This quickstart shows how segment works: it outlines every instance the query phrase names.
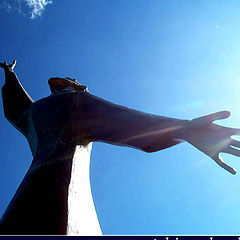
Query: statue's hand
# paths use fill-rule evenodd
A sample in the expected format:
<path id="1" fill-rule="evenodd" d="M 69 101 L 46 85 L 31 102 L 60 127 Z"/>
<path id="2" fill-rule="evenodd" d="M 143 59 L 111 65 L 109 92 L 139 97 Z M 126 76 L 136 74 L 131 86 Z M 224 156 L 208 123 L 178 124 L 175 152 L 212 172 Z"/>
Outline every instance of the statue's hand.
<path id="1" fill-rule="evenodd" d="M 230 116 L 230 112 L 226 111 L 223 111 L 215 113 L 202 117 L 196 118 L 190 121 L 181 129 L 180 138 L 184 139 L 201 151 L 210 157 L 220 166 L 232 174 L 236 174 L 236 170 L 225 163 L 219 154 L 221 152 L 231 154 L 240 157 L 240 150 L 233 147 L 240 148 L 240 141 L 235 140 L 230 137 L 233 135 L 240 135 L 240 129 L 230 128 L 221 126 L 213 123 L 213 121 L 227 118 Z"/>
<path id="2" fill-rule="evenodd" d="M 5 71 L 8 70 L 12 72 L 13 72 L 13 70 L 16 64 L 16 60 L 14 60 L 12 64 L 8 65 L 7 64 L 4 60 L 3 64 L 1 61 L 0 63 L 0 67 L 2 67 Z"/>

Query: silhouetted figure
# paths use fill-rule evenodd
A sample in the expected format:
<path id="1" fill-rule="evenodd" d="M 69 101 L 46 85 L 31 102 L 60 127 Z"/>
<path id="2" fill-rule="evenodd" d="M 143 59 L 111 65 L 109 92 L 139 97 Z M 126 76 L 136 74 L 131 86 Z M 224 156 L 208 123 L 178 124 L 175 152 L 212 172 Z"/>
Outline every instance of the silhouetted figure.
<path id="1" fill-rule="evenodd" d="M 6 81 L 2 89 L 4 112 L 6 117 L 27 139 L 30 145 L 33 156 L 32 164 L 2 218 L 0 223 L 0 234 L 51 234 L 60 235 L 80 234 L 84 235 L 91 234 L 101 234 L 94 208 L 92 201 L 89 197 L 91 193 L 89 189 L 79 186 L 83 183 L 79 177 L 86 175 L 84 181 L 88 181 L 88 160 L 90 159 L 91 145 L 92 141 L 101 141 L 112 144 L 137 148 L 147 152 L 153 152 L 173 146 L 183 141 L 187 141 L 210 157 L 218 164 L 231 173 L 236 174 L 235 170 L 222 161 L 218 153 L 223 152 L 240 156 L 240 151 L 230 146 L 240 147 L 240 142 L 232 139 L 231 136 L 240 133 L 240 129 L 228 128 L 213 124 L 213 121 L 229 117 L 230 113 L 226 111 L 219 112 L 191 120 L 183 120 L 149 114 L 120 106 L 99 98 L 89 93 L 86 87 L 71 78 L 50 78 L 49 83 L 52 95 L 34 102 L 21 85 L 13 71 L 16 61 L 10 65 L 0 63 L 1 67 L 5 70 L 5 77 Z M 84 219 L 80 219 L 81 214 L 88 214 L 91 220 L 85 227 Z M 85 212 L 86 209 L 82 200 L 90 201 L 89 211 Z M 87 232 L 87 226 L 94 230 Z"/>

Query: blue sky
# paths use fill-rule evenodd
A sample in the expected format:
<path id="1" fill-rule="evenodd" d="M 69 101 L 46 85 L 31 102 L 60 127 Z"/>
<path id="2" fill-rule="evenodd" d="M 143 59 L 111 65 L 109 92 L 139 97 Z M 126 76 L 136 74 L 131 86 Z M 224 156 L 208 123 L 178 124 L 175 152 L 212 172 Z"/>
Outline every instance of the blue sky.
<path id="1" fill-rule="evenodd" d="M 110 101 L 139 110 L 160 115 L 184 119 L 189 119 L 222 110 L 231 110 L 231 118 L 217 123 L 240 128 L 240 112 L 239 108 L 240 98 L 240 2 L 236 0 L 225 1 L 209 0 L 100 0 L 70 0 L 53 1 L 0 0 L 1 61 L 18 60 L 15 70 L 21 82 L 33 99 L 37 100 L 50 94 L 47 81 L 51 76 L 71 77 L 88 86 L 91 93 Z M 240 214 L 240 159 L 226 154 L 222 155 L 226 161 L 237 170 L 237 174 L 233 176 L 219 167 L 208 157 L 187 143 L 183 143 L 171 148 L 151 154 L 128 148 L 114 146 L 103 143 L 94 143 L 91 160 L 91 180 L 94 199 L 103 234 L 159 235 L 206 234 L 239 234 Z M 1 100 L 0 123 L 1 164 L 0 185 L 1 202 L 0 214 L 3 213 L 30 165 L 32 158 L 27 142 L 22 135 L 15 130 L 4 117 Z M 1 70 L 0 77 L 1 87 L 4 82 L 4 74 Z"/>

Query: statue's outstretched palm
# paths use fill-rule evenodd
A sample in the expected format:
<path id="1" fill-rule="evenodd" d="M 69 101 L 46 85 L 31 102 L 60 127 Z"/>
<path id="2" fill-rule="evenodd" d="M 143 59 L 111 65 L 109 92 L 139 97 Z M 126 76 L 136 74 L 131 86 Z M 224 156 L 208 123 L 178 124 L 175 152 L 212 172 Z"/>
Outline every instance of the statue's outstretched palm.
<path id="1" fill-rule="evenodd" d="M 235 140 L 231 138 L 231 136 L 240 134 L 240 129 L 230 128 L 221 126 L 213 123 L 213 121 L 224 119 L 230 117 L 230 112 L 226 111 L 223 111 L 215 113 L 209 115 L 193 119 L 193 120 L 189 121 L 182 130 L 182 134 L 184 139 L 201 151 L 213 159 L 216 163 L 229 172 L 236 175 L 236 170 L 225 163 L 219 154 L 221 152 L 231 154 L 236 156 L 240 156 L 240 150 L 233 147 L 240 147 L 240 141 Z"/>

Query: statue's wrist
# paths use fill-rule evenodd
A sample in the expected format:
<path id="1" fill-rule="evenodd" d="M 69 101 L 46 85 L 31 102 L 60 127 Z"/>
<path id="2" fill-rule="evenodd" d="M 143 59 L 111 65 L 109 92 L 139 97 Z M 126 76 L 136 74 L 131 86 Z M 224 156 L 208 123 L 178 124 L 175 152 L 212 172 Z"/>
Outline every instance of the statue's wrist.
<path id="1" fill-rule="evenodd" d="M 186 141 L 186 138 L 187 126 L 190 121 L 188 120 L 180 120 L 180 121 L 174 128 L 171 134 L 171 137 L 176 140 L 185 141 Z"/>

